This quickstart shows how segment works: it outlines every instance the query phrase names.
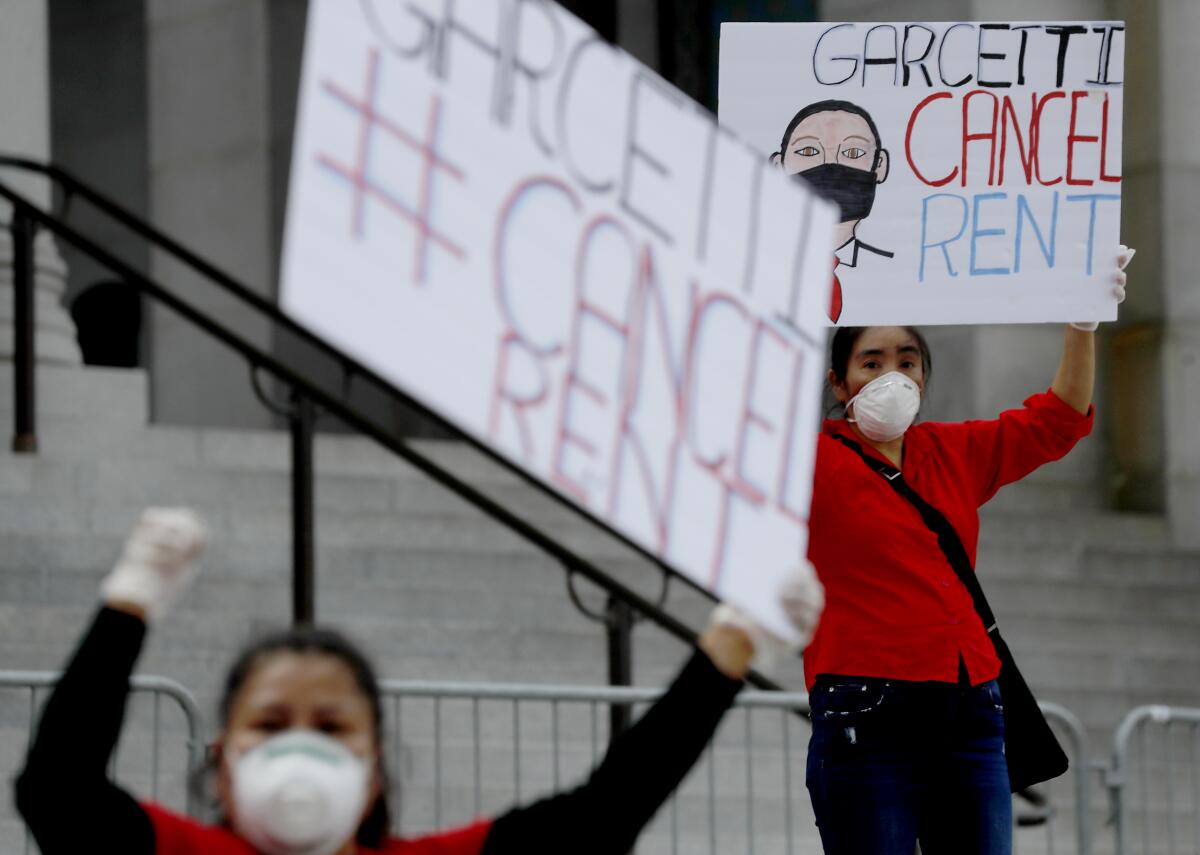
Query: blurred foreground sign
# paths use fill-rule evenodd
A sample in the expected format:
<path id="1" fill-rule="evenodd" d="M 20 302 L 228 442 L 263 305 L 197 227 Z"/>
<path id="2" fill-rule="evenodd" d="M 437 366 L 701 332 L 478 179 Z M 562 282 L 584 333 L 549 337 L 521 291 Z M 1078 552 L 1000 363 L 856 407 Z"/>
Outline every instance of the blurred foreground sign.
<path id="1" fill-rule="evenodd" d="M 720 121 L 759 149 L 781 172 L 807 180 L 839 203 L 835 292 L 827 316 L 841 325 L 866 325 L 1114 320 L 1117 306 L 1112 291 L 1120 224 L 1124 25 L 1120 22 L 723 24 L 720 45 Z"/>
<path id="2" fill-rule="evenodd" d="M 775 598 L 780 575 L 804 554 L 823 365 L 822 307 L 828 302 L 833 208 L 782 177 L 758 153 L 720 129 L 702 109 L 552 3 L 512 0 L 468 3 L 316 0 L 310 7 L 282 268 L 281 303 L 289 315 L 692 579 L 749 610 L 779 634 L 791 634 Z"/>

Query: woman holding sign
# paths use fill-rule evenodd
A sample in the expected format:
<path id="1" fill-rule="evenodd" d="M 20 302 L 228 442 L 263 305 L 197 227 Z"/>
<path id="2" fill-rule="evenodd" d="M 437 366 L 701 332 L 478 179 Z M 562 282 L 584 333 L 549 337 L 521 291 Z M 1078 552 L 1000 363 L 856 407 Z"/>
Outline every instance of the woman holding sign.
<path id="1" fill-rule="evenodd" d="M 216 787 L 224 821 L 214 827 L 137 800 L 108 780 L 106 770 L 121 727 L 130 676 L 149 623 L 160 619 L 193 577 L 204 536 L 200 522 L 187 510 L 152 509 L 144 513 L 102 589 L 103 604 L 44 710 L 26 766 L 16 784 L 17 804 L 44 855 L 105 851 L 136 855 L 196 855 L 210 853 L 286 855 L 345 855 L 376 852 L 409 855 L 437 855 L 564 852 L 622 855 L 697 759 L 742 684 L 757 644 L 761 651 L 768 640 L 741 613 L 719 606 L 695 653 L 670 688 L 630 730 L 620 737 L 586 782 L 575 788 L 465 827 L 414 840 L 391 838 L 384 757 L 382 704 L 374 671 L 363 655 L 336 633 L 306 626 L 272 636 L 245 650 L 228 674 L 215 753 Z M 807 565 L 791 579 L 782 598 L 800 636 L 807 638 L 821 610 L 821 588 Z"/>
<path id="2" fill-rule="evenodd" d="M 913 424 L 932 368 L 930 351 L 922 335 L 912 327 L 840 328 L 834 335 L 829 382 L 846 418 L 826 421 L 818 442 L 808 553 L 827 591 L 827 610 L 804 658 L 814 723 L 808 761 L 808 785 L 826 855 L 912 855 L 918 840 L 924 855 L 1006 855 L 1011 852 L 1010 768 L 1006 760 L 1004 702 L 997 683 L 1002 661 L 972 595 L 980 507 L 1002 487 L 1063 456 L 1092 428 L 1095 323 L 1069 326 L 1052 387 L 990 421 Z M 1125 267 L 1134 252 L 1120 247 L 1115 278 L 1118 301 L 1124 297 Z"/>

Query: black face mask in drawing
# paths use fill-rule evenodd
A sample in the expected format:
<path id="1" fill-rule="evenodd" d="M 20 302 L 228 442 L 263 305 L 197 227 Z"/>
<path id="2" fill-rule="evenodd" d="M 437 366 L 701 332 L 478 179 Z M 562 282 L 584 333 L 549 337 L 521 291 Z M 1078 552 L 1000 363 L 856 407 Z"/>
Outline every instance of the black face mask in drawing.
<path id="1" fill-rule="evenodd" d="M 823 164 L 789 176 L 795 180 L 806 182 L 809 187 L 821 197 L 837 204 L 840 210 L 840 223 L 863 219 L 871 212 L 875 196 L 877 180 L 876 172 L 851 167 L 841 164 Z"/>

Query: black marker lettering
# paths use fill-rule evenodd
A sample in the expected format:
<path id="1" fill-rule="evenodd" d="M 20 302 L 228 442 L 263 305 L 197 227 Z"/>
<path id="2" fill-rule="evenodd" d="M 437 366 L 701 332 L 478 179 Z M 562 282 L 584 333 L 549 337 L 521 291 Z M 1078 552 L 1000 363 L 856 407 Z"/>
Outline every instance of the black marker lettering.
<path id="1" fill-rule="evenodd" d="M 495 69 L 491 108 L 493 119 L 506 128 L 511 124 L 515 91 L 516 43 L 519 37 L 519 8 L 521 0 L 503 0 L 505 8 L 501 9 L 498 19 L 499 37 L 499 50 L 495 60 Z"/>
<path id="2" fill-rule="evenodd" d="M 650 78 L 642 69 L 637 69 L 631 77 L 628 104 L 628 121 L 623 174 L 619 201 L 623 210 L 656 235 L 669 246 L 674 246 L 674 238 L 662 225 L 634 206 L 630 198 L 634 186 L 636 162 L 642 162 L 653 172 L 664 178 L 670 176 L 671 172 L 665 163 L 639 144 L 638 135 L 638 110 L 641 88 L 646 85 L 655 86 L 659 93 L 671 100 L 677 107 L 684 108 L 690 103 L 687 98 L 656 76 Z"/>
<path id="3" fill-rule="evenodd" d="M 882 24 L 871 27 L 864 37 L 863 52 L 862 85 L 866 85 L 868 67 L 875 65 L 891 65 L 893 69 L 893 85 L 897 85 L 898 79 L 899 53 L 898 46 L 898 35 L 895 26 Z M 870 51 L 871 35 L 879 30 L 891 30 L 891 54 L 886 56 L 870 57 Z"/>
<path id="4" fill-rule="evenodd" d="M 1021 31 L 1021 39 L 1018 58 L 1018 64 L 1017 85 L 1025 85 L 1025 62 L 1028 42 L 1029 30 L 1036 29 L 1042 29 L 1042 25 L 1034 24 L 1014 26 L 1012 29 Z"/>
<path id="5" fill-rule="evenodd" d="M 851 61 L 854 67 L 842 78 L 838 80 L 829 80 L 823 79 L 818 66 L 818 56 L 822 43 L 827 36 L 837 30 L 847 27 L 854 28 L 852 23 L 842 23 L 830 28 L 822 33 L 815 45 L 812 57 L 814 78 L 823 85 L 838 85 L 851 79 L 857 71 L 859 66 L 858 58 L 854 56 L 841 56 L 831 57 L 830 61 Z"/>
<path id="6" fill-rule="evenodd" d="M 512 10 L 502 9 L 500 13 L 502 21 L 508 19 L 511 36 L 507 41 L 512 45 L 512 63 L 516 73 L 524 77 L 529 85 L 529 123 L 532 137 L 547 156 L 553 156 L 554 150 L 549 140 L 549 135 L 543 132 L 539 121 L 541 80 L 553 78 L 562 60 L 565 46 L 565 33 L 554 9 L 556 5 L 540 0 L 508 0 Z M 522 56 L 520 42 L 522 14 L 526 6 L 532 6 L 540 12 L 553 31 L 554 49 L 550 59 L 540 68 L 527 64 Z M 510 91 L 504 103 L 510 113 L 514 93 Z"/>
<path id="7" fill-rule="evenodd" d="M 917 64 L 924 78 L 927 87 L 932 87 L 933 83 L 931 76 L 926 66 L 926 61 L 936 40 L 936 34 L 929 28 L 919 24 L 910 24 L 905 26 L 902 51 L 903 59 L 902 86 L 909 86 L 911 66 Z M 910 57 L 909 51 L 910 35 L 913 30 L 921 30 L 929 36 L 922 53 L 919 57 Z"/>
<path id="8" fill-rule="evenodd" d="M 953 88 L 965 85 L 971 81 L 974 76 L 969 73 L 959 81 L 952 83 L 947 80 L 943 60 L 944 49 L 949 39 L 951 33 L 958 28 L 963 28 L 974 29 L 974 25 L 967 23 L 956 23 L 947 28 L 943 34 L 941 43 L 938 53 L 938 64 L 939 76 L 943 84 Z"/>
<path id="9" fill-rule="evenodd" d="M 1007 58 L 1007 53 L 993 53 L 985 52 L 984 47 L 985 35 L 988 31 L 997 30 L 1010 30 L 1010 24 L 981 24 L 979 28 L 977 66 L 976 78 L 979 86 L 995 88 L 1008 88 L 1013 84 L 1009 81 L 990 81 L 984 79 L 983 64 L 985 60 L 1002 61 Z"/>
<path id="10" fill-rule="evenodd" d="M 517 71 L 521 70 L 516 52 L 516 41 L 518 36 L 520 7 L 526 0 L 504 0 L 506 7 L 498 15 L 499 31 L 493 40 L 473 29 L 458 14 L 458 0 L 445 0 L 442 18 L 435 30 L 431 60 L 431 74 L 443 80 L 449 79 L 452 71 L 454 54 L 459 46 L 472 48 L 492 61 L 491 118 L 503 127 L 511 126 Z M 553 153 L 535 125 L 532 129 L 537 142 L 547 154 Z M 532 96 L 536 104 L 536 84 Z"/>
<path id="11" fill-rule="evenodd" d="M 456 14 L 457 0 L 445 0 L 442 19 L 437 27 L 434 39 L 434 48 L 431 60 L 432 72 L 435 76 L 443 80 L 447 79 L 451 71 L 452 35 L 461 38 L 463 44 L 475 48 L 499 65 L 502 53 L 499 40 L 490 40 L 468 27 Z M 498 95 L 502 89 L 501 84 L 502 71 L 498 67 L 493 90 L 493 109 L 495 109 Z M 493 116 L 503 124 L 507 125 L 507 118 L 499 115 Z M 502 23 L 506 20 L 506 16 L 501 16 Z"/>
<path id="12" fill-rule="evenodd" d="M 1123 32 L 1126 28 L 1121 25 L 1108 25 L 1099 27 L 1093 27 L 1092 32 L 1102 34 L 1101 46 L 1099 53 L 1096 79 L 1086 81 L 1089 83 L 1102 86 L 1122 86 L 1124 81 L 1110 81 L 1109 77 L 1112 49 L 1112 44 L 1115 32 L 1119 31 Z"/>
<path id="13" fill-rule="evenodd" d="M 1044 29 L 1047 34 L 1059 36 L 1059 43 L 1057 59 L 1056 88 L 1062 88 L 1064 79 L 1066 60 L 1071 36 L 1087 33 L 1087 28 L 1082 26 L 1048 26 Z"/>
<path id="14" fill-rule="evenodd" d="M 437 28 L 435 20 L 411 3 L 407 3 L 403 7 L 414 20 L 420 23 L 419 36 L 413 45 L 404 45 L 394 33 L 396 28 L 392 25 L 392 16 L 382 14 L 379 7 L 381 0 L 360 0 L 364 17 L 373 33 L 389 52 L 405 59 L 416 59 L 431 49 Z M 396 8 L 399 4 L 389 3 L 388 8 Z"/>

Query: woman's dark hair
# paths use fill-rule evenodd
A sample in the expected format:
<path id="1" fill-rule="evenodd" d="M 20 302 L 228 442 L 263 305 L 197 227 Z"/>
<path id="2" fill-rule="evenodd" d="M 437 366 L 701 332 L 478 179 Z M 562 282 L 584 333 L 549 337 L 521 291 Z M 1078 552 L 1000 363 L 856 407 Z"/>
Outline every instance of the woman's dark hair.
<path id="1" fill-rule="evenodd" d="M 799 124 L 807 118 L 818 113 L 829 112 L 847 112 L 861 117 L 866 121 L 874 137 L 876 144 L 876 150 L 872 170 L 878 167 L 882 156 L 883 146 L 881 136 L 874 121 L 868 112 L 860 106 L 844 100 L 830 99 L 810 104 L 801 109 L 793 118 L 785 130 L 778 153 L 780 158 L 784 157 L 792 135 Z"/>
<path id="2" fill-rule="evenodd" d="M 858 327 L 849 326 L 837 328 L 833 336 L 830 351 L 830 366 L 837 384 L 845 382 L 850 360 L 857 342 L 870 327 Z M 920 351 L 924 381 L 927 384 L 932 372 L 932 359 L 930 349 L 926 340 L 920 330 L 912 326 L 901 327 L 916 339 Z M 831 410 L 838 406 L 836 401 Z"/>
<path id="3" fill-rule="evenodd" d="M 227 725 L 234 700 L 249 678 L 265 659 L 277 653 L 319 654 L 334 657 L 349 669 L 358 688 L 370 704 L 377 747 L 383 746 L 383 707 L 378 681 L 372 666 L 362 651 L 344 636 L 334 630 L 302 625 L 264 636 L 244 649 L 235 661 L 226 678 L 219 710 L 221 723 Z M 387 797 L 390 783 L 382 759 L 378 767 L 381 783 L 380 794 L 361 825 L 356 836 L 357 843 L 368 848 L 381 849 L 390 830 L 391 817 Z"/>

